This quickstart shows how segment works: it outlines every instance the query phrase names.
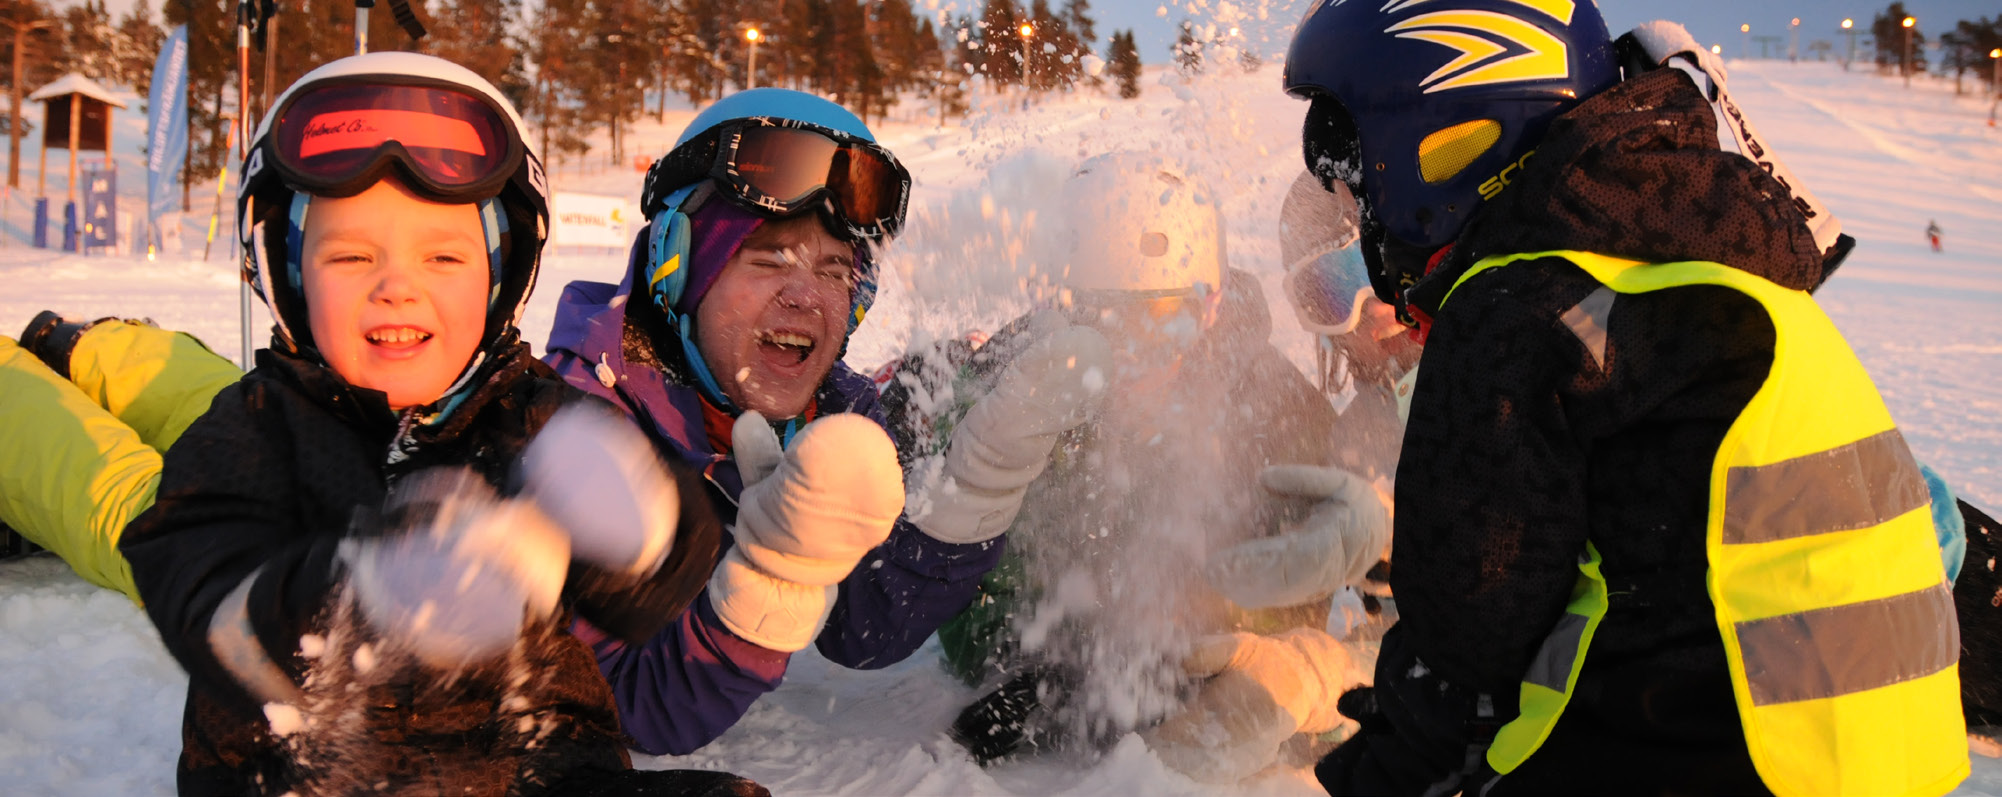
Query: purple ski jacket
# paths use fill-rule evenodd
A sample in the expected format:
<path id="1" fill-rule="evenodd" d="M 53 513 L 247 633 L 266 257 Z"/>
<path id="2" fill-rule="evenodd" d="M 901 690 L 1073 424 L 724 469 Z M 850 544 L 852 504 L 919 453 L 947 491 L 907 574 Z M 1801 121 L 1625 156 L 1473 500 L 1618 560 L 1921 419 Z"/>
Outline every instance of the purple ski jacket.
<path id="1" fill-rule="evenodd" d="M 705 591 L 690 610 L 645 644 L 633 647 L 580 621 L 575 632 L 593 647 L 601 670 L 612 686 L 622 725 L 637 749 L 650 754 L 684 754 L 700 748 L 732 726 L 758 697 L 779 687 L 790 655 L 757 646 L 734 635 L 720 622 Z M 565 286 L 544 358 L 569 384 L 617 403 L 647 431 L 663 453 L 708 473 L 717 510 L 725 523 L 733 523 L 742 482 L 728 453 L 714 450 L 704 429 L 702 401 L 696 387 L 656 363 L 680 361 L 679 352 L 646 363 L 627 360 L 626 346 L 646 346 L 646 332 L 628 328 L 626 311 L 633 281 L 630 268 L 620 285 L 577 281 Z M 885 544 L 870 552 L 839 586 L 839 597 L 815 645 L 824 657 L 855 670 L 885 667 L 907 658 L 940 626 L 969 604 L 983 575 L 1001 559 L 1003 543 L 950 544 L 934 540 L 901 517 Z M 886 425 L 875 385 L 838 362 L 814 396 L 818 415 L 852 411 Z M 733 541 L 725 534 L 722 551 Z"/>

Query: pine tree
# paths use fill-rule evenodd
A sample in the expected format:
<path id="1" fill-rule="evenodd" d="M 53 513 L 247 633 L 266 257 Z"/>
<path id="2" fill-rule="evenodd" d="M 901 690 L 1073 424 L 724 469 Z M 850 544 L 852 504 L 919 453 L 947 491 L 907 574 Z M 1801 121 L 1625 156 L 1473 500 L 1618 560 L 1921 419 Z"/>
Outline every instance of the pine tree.
<path id="1" fill-rule="evenodd" d="M 1114 32 L 1108 48 L 1109 71 L 1119 87 L 1119 94 L 1122 99 L 1134 99 L 1141 95 L 1139 81 L 1142 65 L 1133 32 L 1129 30 L 1124 32 Z"/>
<path id="2" fill-rule="evenodd" d="M 1887 10 L 1873 19 L 1872 35 L 1877 45 L 1877 62 L 1882 72 L 1894 64 L 1899 68 L 1898 74 L 1902 74 L 1908 69 L 1914 73 L 1926 71 L 1925 35 L 1915 26 L 1909 31 L 1911 62 L 1908 66 L 1905 61 L 1907 47 L 1906 30 L 1902 25 L 1902 20 L 1908 16 L 1904 2 L 1891 2 Z"/>
<path id="3" fill-rule="evenodd" d="M 165 31 L 152 22 L 152 13 L 147 0 L 136 0 L 127 15 L 117 24 L 126 49 L 118 56 L 125 79 L 140 96 L 146 96 L 150 90 L 152 71 L 160 49 L 165 39 Z"/>
<path id="4" fill-rule="evenodd" d="M 522 0 L 434 0 L 426 6 L 430 12 L 427 37 L 422 42 L 425 51 L 464 66 L 492 83 L 518 106 L 528 104 L 532 90 L 524 75 L 522 49 L 514 33 L 515 24 L 522 16 Z"/>
<path id="5" fill-rule="evenodd" d="M 980 21 L 981 48 L 983 52 L 982 70 L 992 84 L 998 87 L 1021 83 L 1023 75 L 1020 40 L 1017 29 L 1018 23 L 1024 16 L 1011 0 L 987 0 Z"/>
<path id="6" fill-rule="evenodd" d="M 875 53 L 884 75 L 886 86 L 893 91 L 901 91 L 918 86 L 925 52 L 936 52 L 936 38 L 927 19 L 922 28 L 909 0 L 881 0 L 870 12 Z"/>
<path id="7" fill-rule="evenodd" d="M 1096 44 L 1095 21 L 1090 15 L 1090 0 L 1067 0 L 1061 15 L 1069 34 L 1067 55 L 1071 56 L 1068 64 L 1072 81 L 1083 75 L 1083 57 L 1094 51 Z M 1099 76 L 1094 75 L 1087 78 L 1094 87 L 1101 85 L 1104 80 Z"/>
<path id="8" fill-rule="evenodd" d="M 1185 73 L 1200 73 L 1203 67 L 1203 44 L 1196 38 L 1192 22 L 1184 20 L 1181 24 L 1178 39 L 1172 48 L 1178 68 Z"/>
<path id="9" fill-rule="evenodd" d="M 1024 83 L 1036 91 L 1049 91 L 1068 83 L 1059 60 L 1067 48 L 1068 32 L 1065 25 L 1052 11 L 1047 0 L 1033 0 L 1028 17 L 1034 31 L 1028 39 L 1028 66 Z"/>
<path id="10" fill-rule="evenodd" d="M 29 104 L 25 96 L 61 75 L 55 71 L 52 55 L 60 46 L 60 32 L 49 28 L 38 28 L 23 35 L 21 60 L 23 75 L 11 74 L 14 57 L 14 38 L 9 31 L 0 30 L 8 35 L 0 35 L 0 67 L 9 70 L 5 87 L 10 97 L 17 88 L 22 99 L 22 111 Z M 38 0 L 0 0 L 0 18 L 23 24 L 54 18 L 53 13 Z M 34 140 L 37 131 L 23 112 L 20 124 L 22 135 L 20 141 L 10 141 L 10 147 L 17 156 L 24 142 Z M 0 111 L 0 128 L 11 137 L 14 122 L 6 113 Z M 14 186 L 19 188 L 20 170 L 9 175 Z"/>

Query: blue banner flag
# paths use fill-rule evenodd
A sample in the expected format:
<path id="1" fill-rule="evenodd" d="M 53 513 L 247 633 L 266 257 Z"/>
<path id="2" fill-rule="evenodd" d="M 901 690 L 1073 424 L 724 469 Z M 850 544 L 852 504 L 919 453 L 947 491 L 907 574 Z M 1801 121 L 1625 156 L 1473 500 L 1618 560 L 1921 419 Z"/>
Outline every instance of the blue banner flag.
<path id="1" fill-rule="evenodd" d="M 147 223 L 149 251 L 160 238 L 158 220 L 162 215 L 173 212 L 188 140 L 188 33 L 185 25 L 175 28 L 164 43 L 155 64 L 148 104 L 149 116 L 147 146 L 148 194 Z"/>
<path id="2" fill-rule="evenodd" d="M 83 233 L 82 248 L 116 248 L 118 235 L 117 219 L 116 172 L 108 169 L 87 171 L 83 174 Z"/>

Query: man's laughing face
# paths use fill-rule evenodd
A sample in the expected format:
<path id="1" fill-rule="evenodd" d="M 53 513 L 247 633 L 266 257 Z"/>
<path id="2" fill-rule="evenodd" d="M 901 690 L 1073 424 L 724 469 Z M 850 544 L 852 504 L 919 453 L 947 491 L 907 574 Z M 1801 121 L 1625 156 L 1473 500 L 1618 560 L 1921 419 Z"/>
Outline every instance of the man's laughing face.
<path id="1" fill-rule="evenodd" d="M 726 396 L 740 408 L 757 411 L 773 420 L 800 416 L 844 349 L 856 268 L 854 246 L 836 240 L 813 214 L 761 224 L 731 257 L 696 311 L 696 344 Z"/>

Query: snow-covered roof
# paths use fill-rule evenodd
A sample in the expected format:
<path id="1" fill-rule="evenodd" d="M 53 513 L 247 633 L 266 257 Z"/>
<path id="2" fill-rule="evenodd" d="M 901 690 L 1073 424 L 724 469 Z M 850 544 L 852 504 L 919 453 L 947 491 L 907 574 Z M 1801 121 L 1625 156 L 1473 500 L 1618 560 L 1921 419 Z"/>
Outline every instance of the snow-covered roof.
<path id="1" fill-rule="evenodd" d="M 77 93 L 93 99 L 101 101 L 118 108 L 126 108 L 126 104 L 101 85 L 77 72 L 72 72 L 59 79 L 35 91 L 27 98 L 31 101 L 40 101 Z"/>

